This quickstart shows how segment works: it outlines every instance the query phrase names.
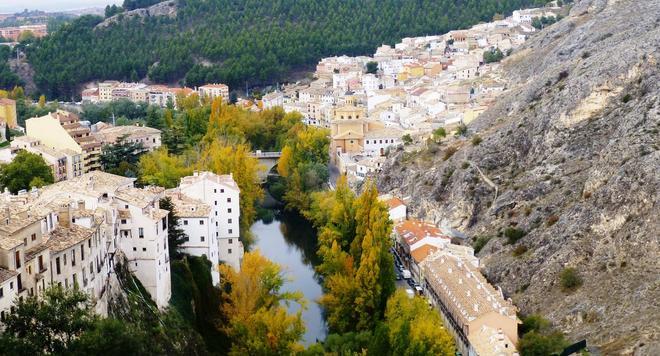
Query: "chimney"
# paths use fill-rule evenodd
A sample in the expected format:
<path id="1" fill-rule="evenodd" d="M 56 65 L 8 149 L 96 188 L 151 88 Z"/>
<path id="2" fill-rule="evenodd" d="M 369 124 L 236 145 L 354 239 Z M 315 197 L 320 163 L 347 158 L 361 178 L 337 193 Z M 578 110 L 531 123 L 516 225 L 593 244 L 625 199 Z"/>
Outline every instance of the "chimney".
<path id="1" fill-rule="evenodd" d="M 70 227 L 71 213 L 71 208 L 69 204 L 68 203 L 65 205 L 61 206 L 60 210 L 59 211 L 59 225 L 63 227 L 68 228 Z"/>

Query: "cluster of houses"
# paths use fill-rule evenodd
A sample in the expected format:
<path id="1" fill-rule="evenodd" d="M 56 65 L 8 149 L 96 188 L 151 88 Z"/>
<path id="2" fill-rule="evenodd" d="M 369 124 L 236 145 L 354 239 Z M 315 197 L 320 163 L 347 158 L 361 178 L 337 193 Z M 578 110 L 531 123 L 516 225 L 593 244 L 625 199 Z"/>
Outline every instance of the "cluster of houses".
<path id="1" fill-rule="evenodd" d="M 288 112 L 298 111 L 302 114 L 306 123 L 331 129 L 333 158 L 342 172 L 359 180 L 367 173 L 378 170 L 387 147 L 399 145 L 403 136 L 424 136 L 441 127 L 451 130 L 474 119 L 488 108 L 499 94 L 506 89 L 506 82 L 498 72 L 499 62 L 485 63 L 484 52 L 498 51 L 504 54 L 521 45 L 536 30 L 531 24 L 533 17 L 552 16 L 561 10 L 557 6 L 536 9 L 518 10 L 505 19 L 476 25 L 469 29 L 449 32 L 444 35 L 406 38 L 394 46 L 384 45 L 378 48 L 373 56 L 350 57 L 346 56 L 325 58 L 317 64 L 314 80 L 309 85 L 297 83 L 263 96 L 261 105 L 265 109 L 280 105 Z"/>
<path id="2" fill-rule="evenodd" d="M 186 87 L 181 88 L 177 87 L 170 87 L 162 85 L 149 85 L 141 83 L 133 83 L 114 81 L 105 81 L 100 83 L 95 87 L 89 88 L 82 91 L 82 102 L 101 103 L 125 99 L 136 103 L 140 102 L 165 107 L 170 103 L 176 107 L 177 101 L 177 97 L 190 95 L 196 92 L 201 97 L 215 98 L 220 96 L 226 103 L 229 99 L 229 87 L 224 84 L 207 84 L 198 88 L 194 89 Z"/>
<path id="3" fill-rule="evenodd" d="M 410 277 L 419 284 L 419 290 L 439 312 L 447 328 L 454 337 L 459 351 L 464 355 L 518 355 L 516 347 L 518 340 L 517 328 L 520 321 L 517 316 L 517 310 L 510 299 L 505 297 L 501 289 L 495 287 L 488 283 L 479 270 L 479 259 L 474 256 L 474 250 L 470 247 L 452 243 L 453 231 L 422 220 L 407 218 L 407 204 L 400 198 L 390 195 L 383 195 L 378 198 L 388 207 L 390 218 L 394 223 L 392 238 L 395 251 L 406 271 L 410 271 Z"/>
<path id="4" fill-rule="evenodd" d="M 33 25 L 27 25 L 11 27 L 0 27 L 0 37 L 6 40 L 17 42 L 21 36 L 26 33 L 31 33 L 34 37 L 39 38 L 46 36 L 48 33 L 46 24 L 37 24 Z"/>
<path id="5" fill-rule="evenodd" d="M 115 126 L 101 122 L 94 125 L 80 120 L 77 114 L 61 110 L 57 110 L 44 116 L 27 119 L 25 125 L 25 135 L 12 138 L 10 146 L 0 150 L 0 162 L 11 162 L 19 150 L 24 150 L 40 155 L 52 169 L 55 182 L 78 177 L 85 173 L 101 169 L 100 157 L 102 146 L 115 144 L 120 141 L 141 144 L 144 151 L 151 151 L 161 147 L 161 131 L 156 129 L 142 126 Z M 12 119 L 6 120 L 0 116 L 0 126 L 7 125 L 12 128 L 16 128 L 15 111 L 14 107 L 13 116 L 6 116 Z M 2 101 L 0 101 L 0 115 L 3 110 Z"/>
<path id="6" fill-rule="evenodd" d="M 187 233 L 188 240 L 180 246 L 182 252 L 198 256 L 204 256 L 212 262 L 211 272 L 214 284 L 219 282 L 217 264 L 222 262 L 239 269 L 243 254 L 243 246 L 239 240 L 239 189 L 231 175 L 218 175 L 208 172 L 198 172 L 182 179 L 178 187 L 170 190 L 152 186 L 141 188 L 134 187 L 134 179 L 95 171 L 39 189 L 12 195 L 6 192 L 0 195 L 0 321 L 13 311 L 17 298 L 40 294 L 52 284 L 68 288 L 76 286 L 90 296 L 97 312 L 103 315 L 107 313 L 108 302 L 122 290 L 114 269 L 117 264 L 123 264 L 134 274 L 144 287 L 159 308 L 166 308 L 171 297 L 170 266 L 170 249 L 168 245 L 168 211 L 161 209 L 161 200 L 167 196 L 171 199 L 182 229 Z"/>

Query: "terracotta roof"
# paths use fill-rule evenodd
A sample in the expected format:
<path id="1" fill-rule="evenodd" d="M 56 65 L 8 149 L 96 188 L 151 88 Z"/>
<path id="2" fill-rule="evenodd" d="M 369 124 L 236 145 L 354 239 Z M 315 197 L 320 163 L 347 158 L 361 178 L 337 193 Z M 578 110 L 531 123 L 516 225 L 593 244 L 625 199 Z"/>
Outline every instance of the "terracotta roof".
<path id="1" fill-rule="evenodd" d="M 402 200 L 397 197 L 393 197 L 389 199 L 385 201 L 385 202 L 389 208 L 389 209 L 393 209 L 403 205 L 404 207 L 405 205 L 405 204 Z"/>
<path id="2" fill-rule="evenodd" d="M 426 237 L 430 236 L 449 239 L 449 237 L 445 236 L 439 228 L 433 224 L 419 220 L 411 219 L 413 220 L 406 220 L 398 224 L 394 228 L 396 233 L 401 236 L 405 243 L 410 246 Z"/>

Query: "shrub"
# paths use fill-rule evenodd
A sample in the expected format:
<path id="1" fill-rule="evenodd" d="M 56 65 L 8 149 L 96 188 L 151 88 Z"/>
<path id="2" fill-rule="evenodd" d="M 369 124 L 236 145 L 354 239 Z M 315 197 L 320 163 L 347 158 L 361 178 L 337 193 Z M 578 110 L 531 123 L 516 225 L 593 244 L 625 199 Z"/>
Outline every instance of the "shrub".
<path id="1" fill-rule="evenodd" d="M 515 228 L 511 227 L 509 227 L 505 229 L 504 233 L 505 237 L 507 237 L 509 245 L 510 244 L 514 244 L 519 240 L 526 235 L 526 232 L 520 229 Z"/>
<path id="2" fill-rule="evenodd" d="M 547 226 L 551 226 L 555 224 L 559 219 L 560 218 L 556 215 L 551 215 L 547 218 L 546 223 Z"/>
<path id="3" fill-rule="evenodd" d="M 518 257 L 522 255 L 528 251 L 528 248 L 524 245 L 519 245 L 512 251 L 512 255 L 515 257 Z"/>
<path id="4" fill-rule="evenodd" d="M 473 146 L 479 145 L 482 141 L 482 139 L 479 135 L 475 135 L 474 137 L 473 135 L 471 142 Z"/>
<path id="5" fill-rule="evenodd" d="M 469 167 L 469 163 L 466 161 L 465 161 L 461 164 L 461 168 L 463 169 L 467 169 Z"/>
<path id="6" fill-rule="evenodd" d="M 521 355 L 528 356 L 544 356 L 556 354 L 559 354 L 568 344 L 562 333 L 557 331 L 546 334 L 543 334 L 533 331 L 526 334 L 520 339 L 518 347 Z"/>
<path id="7" fill-rule="evenodd" d="M 566 70 L 562 70 L 558 75 L 557 83 L 558 82 L 562 80 L 565 79 L 569 76 L 569 72 Z"/>
<path id="8" fill-rule="evenodd" d="M 446 161 L 450 158 L 456 153 L 458 149 L 455 147 L 450 147 L 446 149 L 444 155 L 443 160 Z"/>
<path id="9" fill-rule="evenodd" d="M 477 253 L 486 245 L 491 238 L 492 237 L 486 236 L 483 236 L 475 238 L 473 244 L 474 252 Z"/>
<path id="10" fill-rule="evenodd" d="M 458 136 L 464 136 L 467 134 L 468 130 L 467 126 L 465 124 L 461 124 L 457 127 L 455 135 Z"/>
<path id="11" fill-rule="evenodd" d="M 561 287 L 564 292 L 570 292 L 575 290 L 582 285 L 582 280 L 579 274 L 575 268 L 569 268 L 564 268 L 560 274 L 560 283 Z"/>
<path id="12" fill-rule="evenodd" d="M 402 139 L 405 145 L 407 145 L 412 144 L 413 140 L 410 134 L 404 134 L 406 135 L 402 136 Z"/>
<path id="13" fill-rule="evenodd" d="M 630 94 L 627 94 L 622 97 L 622 102 L 625 103 L 629 102 L 632 98 Z"/>

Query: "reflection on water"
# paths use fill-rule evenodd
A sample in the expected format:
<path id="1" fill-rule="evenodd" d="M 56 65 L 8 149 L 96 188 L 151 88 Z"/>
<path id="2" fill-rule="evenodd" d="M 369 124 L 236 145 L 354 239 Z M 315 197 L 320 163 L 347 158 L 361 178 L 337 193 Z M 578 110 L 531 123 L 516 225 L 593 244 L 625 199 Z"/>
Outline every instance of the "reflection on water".
<path id="1" fill-rule="evenodd" d="M 283 287 L 284 291 L 301 291 L 307 301 L 307 309 L 302 314 L 306 327 L 306 332 L 304 336 L 304 343 L 308 345 L 325 338 L 327 331 L 320 306 L 316 303 L 322 294 L 322 289 L 313 267 L 320 263 L 315 251 L 317 242 L 316 233 L 309 222 L 299 216 L 290 214 L 278 214 L 273 222 L 265 224 L 261 221 L 256 222 L 251 229 L 256 240 L 252 248 L 259 249 L 265 257 L 283 266 L 286 275 L 289 280 Z M 300 307 L 296 304 L 292 304 L 289 308 L 289 312 L 296 312 Z"/>

